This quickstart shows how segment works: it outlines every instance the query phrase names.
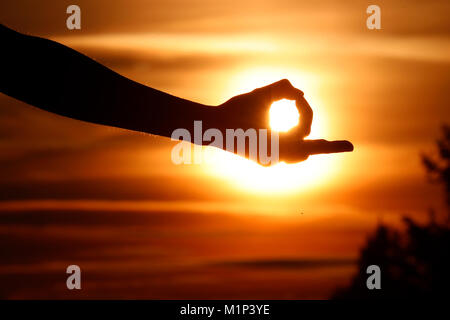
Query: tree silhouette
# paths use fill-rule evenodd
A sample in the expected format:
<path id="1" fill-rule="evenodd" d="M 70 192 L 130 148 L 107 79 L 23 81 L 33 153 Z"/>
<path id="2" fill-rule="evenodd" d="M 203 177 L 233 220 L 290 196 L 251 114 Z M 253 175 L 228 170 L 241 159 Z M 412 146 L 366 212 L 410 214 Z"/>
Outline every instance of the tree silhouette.
<path id="1" fill-rule="evenodd" d="M 450 125 L 444 125 L 442 129 L 443 133 L 442 138 L 437 141 L 437 150 L 438 157 L 433 157 L 426 155 L 422 155 L 422 161 L 428 173 L 431 182 L 434 183 L 442 184 L 444 188 L 445 194 L 446 206 L 447 204 L 445 215 L 446 213 L 446 219 L 445 223 L 448 225 L 450 222 Z"/>
<path id="2" fill-rule="evenodd" d="M 354 277 L 348 287 L 340 289 L 334 294 L 333 298 L 340 299 L 365 299 L 416 298 L 447 297 L 450 283 L 450 149 L 450 129 L 449 125 L 443 125 L 443 135 L 437 142 L 438 151 L 436 155 L 422 155 L 422 161 L 429 177 L 431 182 L 442 185 L 445 192 L 446 208 L 442 219 L 435 219 L 435 214 L 432 209 L 430 222 L 420 225 L 408 217 L 402 218 L 406 231 L 400 231 L 381 224 L 377 228 L 374 234 L 369 237 L 366 244 L 361 251 L 358 263 L 358 272 Z M 366 281 L 369 276 L 366 272 L 367 267 L 371 265 L 378 265 L 381 270 L 381 290 L 369 290 L 366 285 Z"/>

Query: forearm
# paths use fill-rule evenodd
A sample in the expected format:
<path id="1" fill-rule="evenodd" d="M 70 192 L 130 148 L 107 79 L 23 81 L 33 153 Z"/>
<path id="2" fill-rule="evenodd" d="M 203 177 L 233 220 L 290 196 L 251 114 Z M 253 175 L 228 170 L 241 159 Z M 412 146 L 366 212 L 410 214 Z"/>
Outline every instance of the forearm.
<path id="1" fill-rule="evenodd" d="M 138 83 L 124 77 L 78 52 L 61 44 L 45 39 L 24 35 L 1 26 L 3 48 L 1 84 L 1 92 L 40 108 L 61 115 L 85 121 L 170 137 L 173 130 L 180 127 L 190 130 L 194 120 L 203 120 L 207 126 L 214 121 L 214 108 L 176 97 Z"/>

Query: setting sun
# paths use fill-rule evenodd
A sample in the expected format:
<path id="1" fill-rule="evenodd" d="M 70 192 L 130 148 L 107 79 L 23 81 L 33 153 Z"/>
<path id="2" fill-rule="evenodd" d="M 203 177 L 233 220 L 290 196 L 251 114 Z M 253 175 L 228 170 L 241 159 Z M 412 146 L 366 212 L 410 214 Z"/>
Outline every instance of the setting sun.
<path id="1" fill-rule="evenodd" d="M 270 119 L 270 126 L 272 130 L 285 132 L 299 124 L 299 113 L 294 101 L 292 100 L 282 99 L 273 103 L 269 111 Z"/>

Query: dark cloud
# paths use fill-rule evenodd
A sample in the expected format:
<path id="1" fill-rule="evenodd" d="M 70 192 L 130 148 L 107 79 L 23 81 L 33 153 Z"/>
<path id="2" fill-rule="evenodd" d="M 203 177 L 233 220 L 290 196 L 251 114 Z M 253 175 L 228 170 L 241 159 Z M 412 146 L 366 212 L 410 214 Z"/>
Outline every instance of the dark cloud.
<path id="1" fill-rule="evenodd" d="M 51 199 L 87 199 L 110 200 L 170 200 L 174 201 L 181 200 L 208 200 L 229 197 L 226 192 L 210 193 L 209 195 L 205 190 L 203 186 L 207 185 L 212 182 L 206 178 L 184 177 L 175 177 L 162 174 L 146 178 L 145 177 L 135 178 L 91 178 L 73 180 L 68 178 L 54 181 L 45 179 L 40 181 L 27 180 L 23 181 L 10 181 L 0 184 L 0 200 Z"/>
<path id="2" fill-rule="evenodd" d="M 215 265 L 230 267 L 242 268 L 261 269 L 279 269 L 283 270 L 288 269 L 303 269 L 314 268 L 312 269 L 334 267 L 354 265 L 356 261 L 352 259 L 345 259 L 340 258 L 336 259 L 295 259 L 297 260 L 289 259 L 281 259 L 261 260 L 257 260 L 231 261 L 217 264 Z"/>
<path id="3" fill-rule="evenodd" d="M 328 274 L 341 274 L 329 281 L 331 287 L 335 286 L 353 270 L 352 259 L 300 258 L 306 253 L 297 247 L 312 235 L 299 220 L 286 223 L 264 215 L 257 217 L 216 213 L 137 211 L 83 211 L 67 210 L 41 211 L 0 212 L 0 239 L 2 246 L 0 253 L 0 279 L 2 283 L 0 294 L 3 298 L 153 298 L 252 297 L 280 297 L 287 294 L 297 297 L 326 296 L 331 289 L 323 285 L 311 291 L 314 286 L 314 277 L 310 278 L 310 272 L 316 273 L 325 268 Z M 65 268 L 70 264 L 78 264 L 82 269 L 82 291 L 68 296 L 68 291 L 65 287 Z M 285 259 L 279 259 L 280 245 L 291 254 Z M 241 256 L 254 257 L 254 260 L 241 260 Z"/>

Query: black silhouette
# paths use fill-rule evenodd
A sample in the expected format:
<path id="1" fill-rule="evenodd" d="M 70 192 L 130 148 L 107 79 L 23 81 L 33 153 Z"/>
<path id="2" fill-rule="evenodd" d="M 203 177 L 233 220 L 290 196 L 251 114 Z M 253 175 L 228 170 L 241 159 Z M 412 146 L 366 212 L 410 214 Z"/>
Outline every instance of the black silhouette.
<path id="1" fill-rule="evenodd" d="M 70 48 L 50 40 L 22 34 L 0 25 L 2 41 L 1 91 L 10 96 L 42 109 L 75 119 L 168 137 L 178 128 L 185 128 L 193 134 L 193 120 L 202 120 L 203 130 L 210 128 L 217 128 L 223 131 L 227 128 L 234 129 L 240 128 L 269 129 L 268 108 L 273 101 L 286 98 L 295 100 L 302 119 L 301 125 L 287 133 L 280 134 L 280 160 L 290 162 L 302 161 L 313 154 L 353 151 L 353 145 L 347 141 L 302 140 L 309 134 L 312 120 L 312 110 L 303 96 L 303 92 L 293 87 L 288 80 L 283 80 L 245 94 L 239 95 L 216 107 L 208 106 L 179 98 L 135 82 L 122 76 L 82 54 Z"/>
<path id="2" fill-rule="evenodd" d="M 432 209 L 429 224 L 421 225 L 408 218 L 404 218 L 406 232 L 401 232 L 383 225 L 378 226 L 376 232 L 368 240 L 366 246 L 362 249 L 358 265 L 359 273 L 354 277 L 350 286 L 337 292 L 334 297 L 340 299 L 397 298 L 440 298 L 448 296 L 448 289 L 450 285 L 450 205 L 448 201 L 450 190 L 450 126 L 443 126 L 443 138 L 438 141 L 438 160 L 428 156 L 422 157 L 425 168 L 434 181 L 442 184 L 446 193 L 447 206 L 446 211 L 437 216 Z M 378 265 L 381 270 L 381 290 L 368 290 L 366 286 L 366 280 L 368 276 L 365 271 L 367 267 L 373 264 Z"/>

